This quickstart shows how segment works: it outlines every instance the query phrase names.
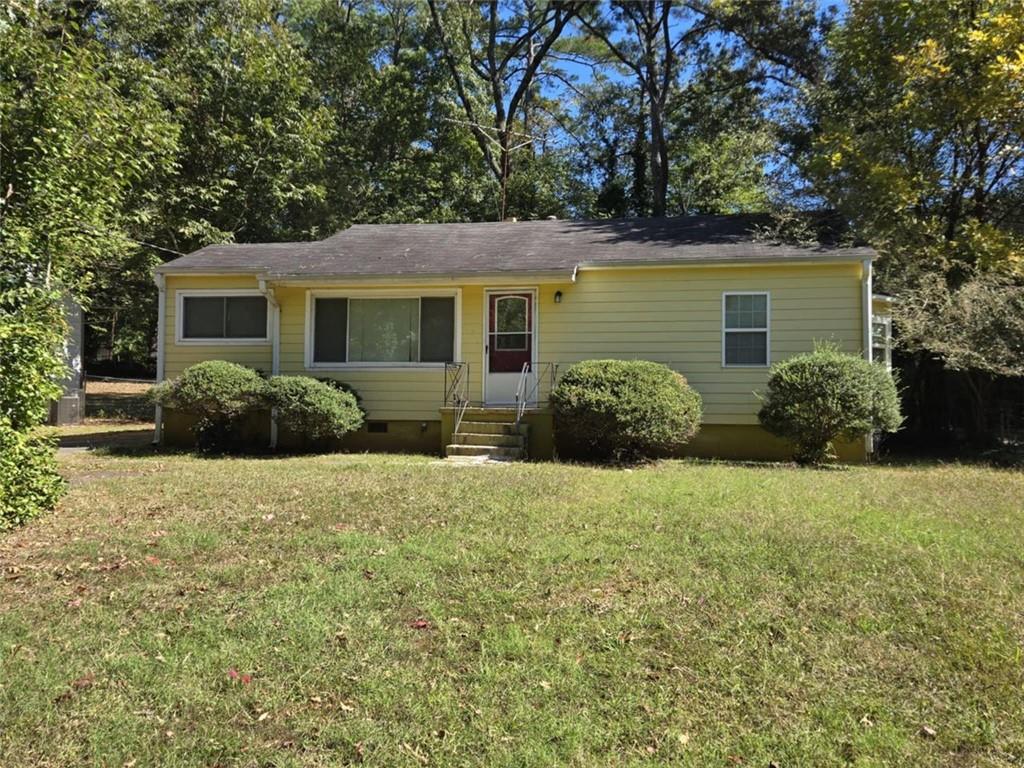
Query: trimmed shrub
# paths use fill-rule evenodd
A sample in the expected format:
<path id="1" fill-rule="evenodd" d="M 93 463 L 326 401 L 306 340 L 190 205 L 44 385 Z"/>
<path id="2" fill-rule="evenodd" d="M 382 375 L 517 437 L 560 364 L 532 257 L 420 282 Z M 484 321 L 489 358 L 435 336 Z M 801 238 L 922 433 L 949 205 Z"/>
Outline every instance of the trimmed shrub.
<path id="1" fill-rule="evenodd" d="M 341 438 L 346 434 L 359 428 L 363 422 L 363 413 L 353 393 L 313 378 L 302 376 L 277 376 L 270 379 L 268 387 L 269 403 L 277 410 L 278 425 L 313 441 Z"/>
<path id="2" fill-rule="evenodd" d="M 556 448 L 561 458 L 596 461 L 631 461 L 667 454 L 680 448 L 697 433 L 701 421 L 702 403 L 699 394 L 688 385 L 684 377 L 663 365 L 646 361 L 594 360 L 575 364 L 564 373 L 552 394 Z"/>
<path id="3" fill-rule="evenodd" d="M 768 431 L 793 443 L 795 461 L 807 464 L 820 464 L 834 459 L 833 443 L 838 439 L 855 440 L 875 431 L 895 432 L 901 424 L 898 390 L 894 378 L 883 366 L 872 363 L 858 356 L 841 352 L 835 344 L 818 345 L 813 352 L 796 356 L 772 366 L 759 418 Z"/>
<path id="4" fill-rule="evenodd" d="M 239 428 L 243 419 L 253 411 L 268 407 L 268 384 L 257 371 L 234 363 L 216 360 L 201 362 L 186 369 L 180 377 L 158 385 L 151 390 L 154 401 L 162 406 L 198 417 L 193 429 L 196 436 L 198 448 L 220 450 L 238 446 Z"/>
<path id="5" fill-rule="evenodd" d="M 0 531 L 22 524 L 45 510 L 52 508 L 63 493 L 65 485 L 57 469 L 55 453 L 55 441 L 51 438 L 33 435 L 14 429 L 6 419 L 0 419 Z"/>
<path id="6" fill-rule="evenodd" d="M 322 378 L 317 378 L 316 381 L 320 382 L 336 390 L 350 394 L 355 400 L 359 410 L 365 421 L 366 411 L 362 404 L 362 398 L 356 389 L 351 385 L 345 382 L 333 378 L 326 377 Z"/>

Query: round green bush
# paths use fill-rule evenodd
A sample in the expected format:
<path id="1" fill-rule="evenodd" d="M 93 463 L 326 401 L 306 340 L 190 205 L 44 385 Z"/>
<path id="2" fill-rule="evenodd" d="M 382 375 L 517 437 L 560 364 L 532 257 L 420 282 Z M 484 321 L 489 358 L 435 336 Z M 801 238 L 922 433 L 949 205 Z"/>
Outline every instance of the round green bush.
<path id="1" fill-rule="evenodd" d="M 14 429 L 6 418 L 0 418 L 0 531 L 20 525 L 45 510 L 52 508 L 63 493 L 65 484 L 57 469 L 54 440 Z"/>
<path id="2" fill-rule="evenodd" d="M 188 368 L 177 378 L 153 387 L 152 396 L 156 404 L 196 416 L 197 420 L 194 430 L 200 449 L 221 449 L 238 446 L 240 422 L 251 412 L 268 407 L 268 384 L 257 371 L 234 363 L 215 360 L 202 362 Z"/>
<path id="3" fill-rule="evenodd" d="M 701 421 L 702 405 L 700 395 L 688 385 L 684 377 L 663 365 L 646 361 L 594 360 L 575 364 L 566 371 L 552 393 L 556 450 L 560 458 L 591 461 L 631 461 L 668 454 L 680 448 L 697 433 Z"/>
<path id="4" fill-rule="evenodd" d="M 794 459 L 800 463 L 817 464 L 834 459 L 833 444 L 837 439 L 854 440 L 875 431 L 894 432 L 902 423 L 897 386 L 894 378 L 886 368 L 855 355 L 843 353 L 835 345 L 820 345 L 812 352 L 792 357 L 772 367 L 759 416 L 762 425 L 770 432 L 794 444 Z"/>
<path id="5" fill-rule="evenodd" d="M 278 424 L 282 427 L 313 441 L 342 437 L 346 434 L 359 428 L 363 421 L 363 413 L 353 393 L 316 379 L 303 376 L 277 376 L 270 379 L 268 390 L 269 402 L 276 409 Z"/>

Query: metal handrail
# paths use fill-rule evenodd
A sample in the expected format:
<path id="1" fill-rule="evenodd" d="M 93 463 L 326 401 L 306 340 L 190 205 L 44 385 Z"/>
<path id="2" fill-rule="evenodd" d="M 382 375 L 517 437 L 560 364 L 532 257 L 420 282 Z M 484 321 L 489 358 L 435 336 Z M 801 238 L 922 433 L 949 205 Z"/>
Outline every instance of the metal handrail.
<path id="1" fill-rule="evenodd" d="M 525 410 L 526 401 L 525 396 L 526 379 L 531 367 L 531 362 L 524 362 L 521 371 L 514 395 L 514 401 L 516 404 L 516 424 L 518 424 Z"/>
<path id="2" fill-rule="evenodd" d="M 445 391 L 444 402 L 445 406 L 452 405 L 456 410 L 453 434 L 457 434 L 460 426 L 470 402 L 469 390 L 470 386 L 469 364 L 462 362 L 445 364 Z"/>
<path id="3" fill-rule="evenodd" d="M 533 364 L 527 361 L 523 366 L 515 394 L 516 410 L 516 418 L 515 423 L 518 425 L 522 419 L 526 409 L 533 398 L 539 391 L 541 381 L 546 371 L 550 373 L 550 389 L 554 388 L 557 375 L 558 365 L 550 362 Z M 527 391 L 527 376 L 531 373 L 535 374 L 532 387 Z"/>

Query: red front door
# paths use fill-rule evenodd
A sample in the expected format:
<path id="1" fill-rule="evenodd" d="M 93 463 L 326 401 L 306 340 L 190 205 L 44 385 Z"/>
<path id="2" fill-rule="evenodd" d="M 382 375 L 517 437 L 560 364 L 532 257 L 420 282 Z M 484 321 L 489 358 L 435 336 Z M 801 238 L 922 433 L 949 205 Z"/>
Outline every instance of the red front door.
<path id="1" fill-rule="evenodd" d="M 488 331 L 487 352 L 489 373 L 520 373 L 525 363 L 531 362 L 533 337 L 532 319 L 533 315 L 532 307 L 533 297 L 531 293 L 510 293 L 489 293 Z"/>

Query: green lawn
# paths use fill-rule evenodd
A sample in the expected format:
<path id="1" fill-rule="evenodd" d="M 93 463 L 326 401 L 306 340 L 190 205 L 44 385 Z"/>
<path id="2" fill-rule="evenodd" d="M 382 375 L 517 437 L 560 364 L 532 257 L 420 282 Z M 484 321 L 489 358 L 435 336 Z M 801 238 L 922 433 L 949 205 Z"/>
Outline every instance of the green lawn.
<path id="1" fill-rule="evenodd" d="M 816 470 L 673 462 L 627 472 L 553 465 L 451 466 L 423 457 L 344 456 L 274 459 L 205 459 L 182 455 L 110 456 L 77 451 L 61 458 L 72 487 L 58 511 L 0 540 L 0 765 L 382 765 L 597 765 L 790 766 L 871 765 L 1020 766 L 1024 757 L 1024 474 L 956 466 Z"/>

